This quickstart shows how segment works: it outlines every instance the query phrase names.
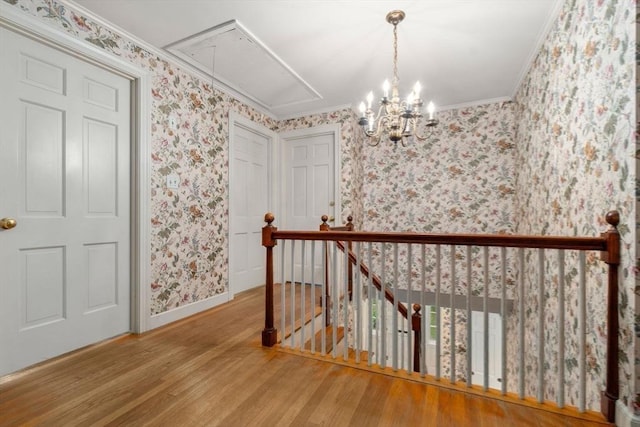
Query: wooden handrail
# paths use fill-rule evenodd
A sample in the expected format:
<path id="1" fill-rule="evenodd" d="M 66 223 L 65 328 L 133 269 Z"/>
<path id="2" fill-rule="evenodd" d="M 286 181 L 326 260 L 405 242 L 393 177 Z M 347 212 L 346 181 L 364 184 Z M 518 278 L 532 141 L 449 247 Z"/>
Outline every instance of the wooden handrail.
<path id="1" fill-rule="evenodd" d="M 266 274 L 265 327 L 262 333 L 262 345 L 272 347 L 277 341 L 277 332 L 273 323 L 273 248 L 280 239 L 293 240 L 335 241 L 345 249 L 341 241 L 352 242 L 402 243 L 417 244 L 528 248 L 560 249 L 569 250 L 595 250 L 601 252 L 601 260 L 608 264 L 607 329 L 606 387 L 601 396 L 601 411 L 609 422 L 615 422 L 615 408 L 619 395 L 618 291 L 619 285 L 618 269 L 620 262 L 620 236 L 617 228 L 620 219 L 618 211 L 611 211 L 605 216 L 610 228 L 598 237 L 566 237 L 519 235 L 444 234 L 418 233 L 407 233 L 340 231 L 331 230 L 327 225 L 325 231 L 279 231 L 272 224 L 274 216 L 269 213 L 265 215 L 266 226 L 262 230 L 262 243 L 266 250 Z M 355 254 L 349 251 L 349 263 L 357 264 Z M 360 269 L 363 274 L 370 274 L 368 269 L 360 262 Z M 417 310 L 412 317 L 412 326 L 420 314 Z M 407 308 L 399 304 L 404 310 L 403 317 L 408 318 Z M 376 275 L 372 275 L 372 281 L 382 282 Z M 385 298 L 394 296 L 385 294 Z"/>
<path id="2" fill-rule="evenodd" d="M 367 265 L 361 262 L 360 265 L 360 270 L 363 275 L 368 278 L 371 275 L 372 282 L 378 291 L 382 291 L 382 282 L 379 276 L 375 274 L 371 274 Z M 392 292 L 385 288 L 385 293 L 384 295 L 386 300 L 394 305 L 395 297 Z M 398 310 L 402 315 L 406 319 L 408 319 L 408 311 L 406 307 L 398 303 Z M 355 254 L 350 250 L 348 253 L 349 262 L 353 265 L 357 265 L 357 258 Z M 337 246 L 341 251 L 345 252 L 345 246 L 340 241 L 336 241 Z"/>
<path id="3" fill-rule="evenodd" d="M 607 251 L 608 241 L 606 237 L 563 237 L 520 235 L 493 235 L 471 234 L 447 234 L 372 232 L 344 231 L 310 231 L 289 230 L 285 231 L 273 231 L 273 239 L 328 241 L 350 241 L 388 243 L 434 244 L 465 246 L 475 246 L 558 249 L 573 250 L 586 250 Z"/>

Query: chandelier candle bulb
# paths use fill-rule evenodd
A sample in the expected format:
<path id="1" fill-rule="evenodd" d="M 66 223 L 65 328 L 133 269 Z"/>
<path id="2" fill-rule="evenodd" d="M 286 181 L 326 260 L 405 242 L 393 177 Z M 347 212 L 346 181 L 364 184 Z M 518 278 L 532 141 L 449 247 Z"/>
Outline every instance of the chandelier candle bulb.
<path id="1" fill-rule="evenodd" d="M 373 92 L 369 93 L 366 98 L 366 110 L 364 102 L 360 104 L 360 110 L 361 116 L 358 123 L 362 128 L 370 146 L 377 146 L 384 135 L 395 144 L 399 141 L 404 147 L 410 138 L 424 142 L 428 137 L 419 134 L 419 129 L 430 128 L 436 126 L 438 122 L 434 117 L 435 108 L 431 102 L 428 107 L 429 119 L 425 121 L 421 112 L 423 103 L 420 97 L 421 86 L 418 80 L 412 90 L 405 99 L 401 98 L 399 91 L 399 82 L 397 62 L 398 51 L 397 42 L 397 26 L 405 17 L 405 12 L 395 9 L 387 14 L 386 21 L 393 25 L 393 80 L 385 80 L 382 86 L 383 92 L 377 113 L 372 110 Z"/>

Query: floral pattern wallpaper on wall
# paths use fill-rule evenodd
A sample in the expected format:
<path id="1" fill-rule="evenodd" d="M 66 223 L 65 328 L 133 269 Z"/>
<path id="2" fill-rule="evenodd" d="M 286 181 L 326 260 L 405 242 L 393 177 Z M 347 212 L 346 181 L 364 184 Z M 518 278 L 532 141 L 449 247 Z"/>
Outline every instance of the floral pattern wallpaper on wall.
<path id="1" fill-rule="evenodd" d="M 516 199 L 515 232 L 522 234 L 576 235 L 596 236 L 607 228 L 604 216 L 608 210 L 618 209 L 621 217 L 622 261 L 620 268 L 620 376 L 622 401 L 627 405 L 634 391 L 634 337 L 636 262 L 635 246 L 636 238 L 636 167 L 634 129 L 634 107 L 635 1 L 611 1 L 568 0 L 543 45 L 515 97 L 517 132 L 516 140 L 518 172 L 515 189 Z M 590 333 L 589 351 L 593 353 L 593 363 L 588 368 L 589 379 L 597 382 L 591 390 L 603 389 L 604 336 Z M 590 331 L 604 331 L 606 326 L 602 293 L 592 288 L 588 305 Z M 589 273 L 588 282 L 601 288 L 603 264 L 599 262 Z M 546 303 L 555 305 L 553 296 Z M 590 396 L 591 404 L 599 396 Z"/>
<path id="2" fill-rule="evenodd" d="M 214 88 L 210 84 L 189 74 L 176 65 L 77 13 L 61 3 L 50 0 L 3 0 L 74 37 L 85 41 L 148 71 L 151 77 L 151 182 L 150 195 L 151 254 L 150 314 L 155 315 L 218 295 L 228 291 L 228 113 L 233 110 L 269 129 L 276 129 L 277 125 L 274 120 Z M 173 190 L 166 188 L 166 178 L 170 173 L 180 176 L 180 188 Z"/>
<path id="3" fill-rule="evenodd" d="M 333 123 L 340 124 L 341 214 L 342 223 L 352 214 L 357 230 L 391 231 L 542 234 L 595 236 L 605 229 L 604 215 L 609 208 L 621 211 L 622 255 L 620 300 L 621 396 L 626 405 L 636 391 L 638 345 L 633 331 L 636 321 L 636 219 L 637 187 L 634 104 L 635 2 L 631 0 L 568 0 L 512 101 L 439 112 L 440 123 L 428 141 L 394 149 L 386 142 L 375 148 L 365 145 L 353 111 L 346 109 L 277 122 L 121 35 L 115 33 L 61 3 L 51 0 L 2 0 L 42 22 L 148 71 L 151 76 L 151 253 L 150 311 L 154 316 L 228 291 L 228 114 L 232 110 L 277 133 Z M 602 354 L 603 305 L 596 291 L 588 302 L 591 314 L 589 327 L 596 331 L 590 344 L 592 393 L 589 404 L 592 408 L 602 381 Z M 601 287 L 602 264 L 594 260 L 589 275 L 596 288 Z M 178 174 L 182 183 L 176 191 L 166 188 L 166 175 Z M 530 325 L 526 342 L 534 349 L 535 325 Z M 545 390 L 547 398 L 556 396 L 552 385 Z M 553 294 L 544 304 L 554 308 Z M 455 358 L 463 358 L 463 348 Z"/>
<path id="4" fill-rule="evenodd" d="M 377 147 L 364 146 L 364 229 L 368 231 L 401 231 L 424 232 L 513 233 L 514 217 L 515 151 L 514 105 L 506 102 L 439 112 L 439 125 L 432 129 L 428 140 L 424 142 L 410 142 L 407 147 L 395 146 L 388 141 L 382 141 Z"/>

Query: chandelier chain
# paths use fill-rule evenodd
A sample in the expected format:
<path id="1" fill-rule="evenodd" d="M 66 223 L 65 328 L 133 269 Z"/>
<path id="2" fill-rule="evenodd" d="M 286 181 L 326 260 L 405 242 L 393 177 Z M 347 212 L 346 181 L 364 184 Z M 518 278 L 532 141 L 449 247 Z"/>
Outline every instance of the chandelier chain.
<path id="1" fill-rule="evenodd" d="M 397 62 L 398 50 L 398 46 L 397 39 L 398 41 L 397 32 L 397 24 L 394 24 L 394 28 L 393 32 L 394 36 L 394 44 L 393 67 L 393 87 L 397 88 L 397 87 L 399 83 L 398 71 Z"/>

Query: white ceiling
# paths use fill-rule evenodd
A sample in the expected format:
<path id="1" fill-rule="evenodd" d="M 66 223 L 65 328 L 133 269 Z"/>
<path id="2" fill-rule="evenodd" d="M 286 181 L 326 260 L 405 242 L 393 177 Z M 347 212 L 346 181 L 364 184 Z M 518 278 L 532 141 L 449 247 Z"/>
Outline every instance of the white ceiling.
<path id="1" fill-rule="evenodd" d="M 382 80 L 392 77 L 393 27 L 384 20 L 389 10 L 400 9 L 406 13 L 406 19 L 398 25 L 398 65 L 401 95 L 408 93 L 416 80 L 421 82 L 424 102 L 433 100 L 440 109 L 509 98 L 513 95 L 562 4 L 564 0 L 359 0 L 74 0 L 81 6 L 132 35 L 159 49 L 173 48 L 172 55 L 195 60 L 192 65 L 208 75 L 214 67 L 216 79 L 244 95 L 278 118 L 292 117 L 311 112 L 326 111 L 347 105 L 357 105 L 371 89 L 380 97 Z M 235 32 L 231 39 L 245 44 L 229 48 L 216 47 L 215 62 L 211 45 L 222 42 L 206 38 L 221 32 L 220 25 L 230 22 Z M 194 42 L 189 49 L 185 38 Z"/>

